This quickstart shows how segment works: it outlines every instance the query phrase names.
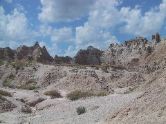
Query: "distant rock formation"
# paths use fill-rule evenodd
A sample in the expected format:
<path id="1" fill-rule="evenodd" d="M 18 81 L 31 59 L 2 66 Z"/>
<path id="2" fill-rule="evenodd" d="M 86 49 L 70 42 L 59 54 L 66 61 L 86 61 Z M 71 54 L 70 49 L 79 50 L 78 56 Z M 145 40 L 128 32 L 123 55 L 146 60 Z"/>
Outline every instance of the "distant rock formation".
<path id="1" fill-rule="evenodd" d="M 56 55 L 54 58 L 50 56 L 45 46 L 41 47 L 37 41 L 33 46 L 28 47 L 24 45 L 19 47 L 15 50 L 10 49 L 9 47 L 5 48 L 0 48 L 0 59 L 3 60 L 7 61 L 20 60 L 27 60 L 34 61 L 46 64 L 71 64 L 73 63 L 83 65 L 99 65 L 103 63 L 106 64 L 118 66 L 124 66 L 126 67 L 139 65 L 140 61 L 147 57 L 153 52 L 156 45 L 161 41 L 160 35 L 161 34 L 157 33 L 154 35 L 152 35 L 152 42 L 149 42 L 146 38 L 142 37 L 137 37 L 133 39 L 126 41 L 121 44 L 110 44 L 109 48 L 105 51 L 104 52 L 90 45 L 87 49 L 83 50 L 82 49 L 78 51 L 74 58 L 72 58 L 68 56 L 64 57 Z"/>
<path id="2" fill-rule="evenodd" d="M 15 53 L 16 52 L 8 47 L 4 48 L 0 48 L 0 60 L 6 60 L 7 61 L 14 60 Z"/>
<path id="3" fill-rule="evenodd" d="M 130 40 L 123 42 L 125 43 L 119 44 L 111 44 L 109 48 L 104 53 L 102 57 L 103 62 L 113 66 L 122 66 L 128 68 L 130 66 L 135 66 L 139 65 L 139 62 L 143 56 L 144 55 L 149 55 L 153 50 L 153 48 L 151 44 L 146 38 L 142 37 L 137 37 L 134 39 Z"/>
<path id="4" fill-rule="evenodd" d="M 158 33 L 154 34 L 156 35 L 152 35 L 152 41 L 156 42 L 154 43 L 159 43 L 161 41 L 160 34 Z"/>
<path id="5" fill-rule="evenodd" d="M 101 63 L 101 62 L 100 58 L 103 52 L 98 49 L 91 46 L 89 46 L 86 50 L 82 50 L 78 51 L 78 52 L 74 58 L 74 62 L 77 64 L 84 65 L 100 65 Z"/>
<path id="6" fill-rule="evenodd" d="M 53 62 L 53 59 L 49 54 L 46 48 L 45 49 L 45 45 L 42 49 L 37 41 L 34 46 L 29 47 L 24 45 L 19 47 L 15 50 L 12 50 L 12 49 L 8 47 L 4 48 L 0 48 L 0 60 L 11 61 L 18 60 L 22 60 L 35 61 L 40 62 L 45 64 L 49 64 L 49 63 Z"/>
<path id="7" fill-rule="evenodd" d="M 54 60 L 54 64 L 71 64 L 72 62 L 72 58 L 68 56 L 62 57 L 64 56 L 59 56 L 55 55 Z"/>
<path id="8" fill-rule="evenodd" d="M 32 60 L 43 63 L 49 63 L 53 62 L 53 59 L 49 54 L 46 48 L 45 49 L 45 45 L 42 49 L 40 46 L 38 42 L 36 42 L 34 46 L 30 47 L 24 46 L 20 46 L 22 47 L 17 48 L 16 53 L 16 59 L 21 60 L 23 59 L 28 60 Z"/>

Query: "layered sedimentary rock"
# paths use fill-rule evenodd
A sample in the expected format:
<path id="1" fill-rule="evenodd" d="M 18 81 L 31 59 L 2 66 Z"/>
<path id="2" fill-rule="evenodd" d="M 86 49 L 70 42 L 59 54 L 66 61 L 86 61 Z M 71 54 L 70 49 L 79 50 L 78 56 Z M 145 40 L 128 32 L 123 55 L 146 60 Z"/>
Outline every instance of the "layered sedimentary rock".
<path id="1" fill-rule="evenodd" d="M 86 50 L 82 50 L 78 51 L 78 52 L 75 57 L 74 60 L 76 64 L 87 65 L 97 65 L 101 64 L 101 62 L 100 58 L 102 54 L 102 53 L 103 52 L 98 49 L 91 46 L 89 46 Z"/>
<path id="2" fill-rule="evenodd" d="M 4 48 L 0 48 L 0 60 L 8 60 L 6 61 L 14 60 L 15 53 L 16 52 L 8 47 Z"/>
<path id="3" fill-rule="evenodd" d="M 104 52 L 103 57 L 103 61 L 107 63 L 107 64 L 116 65 L 124 65 L 124 66 L 130 63 L 134 64 L 135 63 L 136 65 L 139 60 L 142 54 L 145 54 L 146 52 L 150 52 L 151 47 L 150 46 L 148 43 L 148 40 L 142 37 L 138 37 L 135 39 L 131 39 L 133 40 L 126 41 L 122 44 L 111 44 L 108 50 Z"/>
<path id="4" fill-rule="evenodd" d="M 45 45 L 42 49 L 38 43 L 37 41 L 34 46 L 30 47 L 24 46 L 20 46 L 22 47 L 17 48 L 16 53 L 16 59 L 21 60 L 23 59 L 28 60 L 32 60 L 43 63 L 49 63 L 53 61 L 53 59 L 49 54 L 46 48 L 45 49 Z"/>
<path id="5" fill-rule="evenodd" d="M 19 47 L 15 50 L 12 50 L 12 49 L 8 47 L 4 48 L 0 48 L 0 59 L 3 60 L 7 61 L 22 60 L 35 61 L 43 63 L 49 63 L 53 62 L 53 59 L 49 54 L 45 46 L 44 47 L 40 47 L 39 43 L 37 41 L 34 46 L 29 47 L 24 45 Z"/>

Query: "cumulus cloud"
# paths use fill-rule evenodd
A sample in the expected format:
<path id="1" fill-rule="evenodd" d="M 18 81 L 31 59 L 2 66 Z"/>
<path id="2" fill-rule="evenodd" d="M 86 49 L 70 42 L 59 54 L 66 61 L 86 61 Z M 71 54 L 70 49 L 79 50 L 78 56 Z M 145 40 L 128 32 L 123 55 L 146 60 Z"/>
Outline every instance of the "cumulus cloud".
<path id="1" fill-rule="evenodd" d="M 29 41 L 24 44 L 29 44 L 30 38 L 36 33 L 32 31 L 31 31 L 28 26 L 28 21 L 24 13 L 18 10 L 19 9 L 14 9 L 12 13 L 6 15 L 3 7 L 0 7 L 0 41 L 2 44 L 2 46 L 12 46 L 10 47 L 19 46 L 17 45 L 21 44 L 21 40 L 22 42 L 26 40 L 28 40 Z"/>
<path id="2" fill-rule="evenodd" d="M 141 8 L 135 7 L 136 8 L 124 7 L 118 9 L 118 7 L 121 3 L 121 1 L 119 1 L 97 0 L 96 2 L 91 9 L 88 20 L 84 25 L 76 28 L 76 39 L 77 43 L 93 43 L 97 44 L 102 47 L 102 46 L 106 44 L 103 43 L 109 43 L 115 41 L 116 41 L 116 37 L 111 34 L 111 29 L 119 28 L 120 31 L 127 34 L 137 35 L 141 35 L 146 36 L 155 32 L 159 31 L 165 22 L 166 16 L 166 0 L 163 0 L 161 4 L 157 7 L 152 8 L 148 11 L 143 14 Z"/>
<path id="3" fill-rule="evenodd" d="M 123 20 L 125 23 L 125 24 L 122 28 L 121 26 L 121 30 L 123 30 L 123 32 L 132 34 L 137 35 L 141 35 L 145 36 L 149 34 L 156 33 L 154 32 L 160 31 L 160 30 L 164 24 L 166 20 L 166 0 L 163 0 L 161 4 L 157 7 L 153 8 L 152 9 L 148 11 L 143 14 L 141 13 L 141 9 L 139 8 L 135 8 L 125 7 L 121 8 L 120 12 L 123 18 Z"/>
<path id="4" fill-rule="evenodd" d="M 41 13 L 39 13 L 39 19 L 44 22 L 50 22 L 65 21 L 69 21 L 78 19 L 86 15 L 89 11 L 90 6 L 92 5 L 95 0 L 41 0 L 41 5 L 42 5 L 41 9 Z"/>
<path id="5" fill-rule="evenodd" d="M 117 8 L 116 8 L 119 3 L 118 1 L 113 1 L 115 0 L 110 1 L 106 0 L 98 0 L 92 7 L 90 12 L 89 13 L 88 21 L 82 26 L 77 27 L 76 30 L 76 42 L 78 46 L 82 46 L 86 47 L 89 45 L 94 45 L 95 47 L 102 48 L 107 48 L 109 44 L 113 42 L 117 42 L 117 40 L 115 36 L 111 34 L 110 28 L 115 26 L 117 23 L 118 22 L 117 19 L 120 15 L 119 14 Z M 116 13 L 118 14 L 113 14 Z"/>
<path id="6" fill-rule="evenodd" d="M 117 40 L 116 36 L 112 35 L 112 30 L 116 29 L 120 31 L 121 33 L 125 34 L 129 34 L 137 36 L 138 35 L 146 36 L 150 34 L 154 33 L 160 30 L 166 21 L 166 0 L 163 0 L 161 4 L 158 6 L 152 8 L 144 13 L 142 11 L 137 4 L 134 8 L 128 7 L 119 7 L 122 3 L 124 1 L 110 0 L 97 0 L 92 6 L 89 12 L 89 14 L 87 22 L 85 22 L 83 26 L 80 26 L 76 27 L 75 47 L 69 47 L 67 50 L 68 53 L 72 53 L 74 48 L 77 49 L 84 48 L 88 46 L 89 45 L 94 45 L 95 47 L 102 48 L 106 48 L 109 44 L 113 42 L 117 42 Z"/>
<path id="7" fill-rule="evenodd" d="M 104 29 L 99 27 L 95 27 L 90 25 L 87 23 L 83 26 L 77 27 L 76 30 L 76 41 L 77 45 L 81 45 L 81 46 L 83 45 L 87 47 L 89 45 L 93 45 L 97 47 L 104 48 L 108 47 L 106 46 L 113 42 L 116 42 L 117 41 L 116 37 L 112 35 L 110 31 Z"/>
<path id="8" fill-rule="evenodd" d="M 75 40 L 74 39 L 72 28 L 65 27 L 57 29 L 52 27 L 48 25 L 41 25 L 40 27 L 40 31 L 41 35 L 48 36 L 49 36 L 52 42 L 58 43 L 62 42 L 60 43 L 64 42 L 67 43 L 71 43 Z"/>
<path id="9" fill-rule="evenodd" d="M 44 36 L 45 37 L 49 37 L 51 45 L 49 45 L 44 42 L 42 42 L 42 45 L 44 45 L 44 44 L 48 46 L 48 50 L 51 54 L 53 57 L 55 54 L 62 55 L 62 52 L 64 55 L 66 50 L 63 50 L 58 47 L 59 44 L 66 43 L 71 45 L 75 43 L 74 33 L 72 29 L 72 28 L 65 27 L 57 29 L 52 27 L 49 25 L 41 25 L 40 28 L 40 35 Z"/>
<path id="10" fill-rule="evenodd" d="M 10 3 L 14 2 L 12 1 L 14 0 L 5 0 L 5 2 Z"/>
<path id="11" fill-rule="evenodd" d="M 71 28 L 69 28 L 63 27 L 65 28 L 58 29 L 54 29 L 51 36 L 51 40 L 55 42 L 66 42 L 71 43 L 73 40 L 73 33 Z"/>

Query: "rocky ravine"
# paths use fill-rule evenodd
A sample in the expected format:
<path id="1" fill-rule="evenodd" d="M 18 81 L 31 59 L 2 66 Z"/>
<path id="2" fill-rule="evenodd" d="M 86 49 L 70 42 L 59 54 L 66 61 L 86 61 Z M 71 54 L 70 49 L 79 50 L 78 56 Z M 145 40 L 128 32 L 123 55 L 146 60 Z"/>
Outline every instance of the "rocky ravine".
<path id="1" fill-rule="evenodd" d="M 79 52 L 74 59 L 78 59 L 82 65 L 69 64 L 68 62 L 74 60 L 70 58 L 62 58 L 55 57 L 59 65 L 53 65 L 55 64 L 48 65 L 47 60 L 41 61 L 43 63 L 47 62 L 47 65 L 32 61 L 17 61 L 13 62 L 16 56 L 12 57 L 19 51 L 7 52 L 3 49 L 0 55 L 3 61 L 10 61 L 2 63 L 1 61 L 0 70 L 0 123 L 19 124 L 29 123 L 32 124 L 90 124 L 134 124 L 132 123 L 141 124 L 164 124 L 166 121 L 165 105 L 166 99 L 166 75 L 166 51 L 165 53 L 166 45 L 166 41 L 160 38 L 158 34 L 152 37 L 152 42 L 147 41 L 146 39 L 141 37 L 128 41 L 120 45 L 111 44 L 107 51 L 101 52 L 90 46 L 87 50 Z M 105 94 L 83 98 L 73 101 L 68 98 L 68 94 L 73 91 L 81 91 L 99 94 L 103 93 Z M 33 58 L 43 57 L 47 58 L 48 54 L 44 57 L 43 54 L 36 54 L 38 50 L 38 44 L 36 44 L 31 48 L 27 48 L 27 51 L 31 51 L 29 55 Z M 61 98 L 53 98 L 45 94 L 46 91 L 51 91 L 54 90 L 60 92 Z M 80 106 L 85 107 L 86 110 L 84 114 L 78 115 L 77 110 Z M 93 62 L 89 64 L 89 56 L 92 56 Z M 85 60 L 79 60 L 80 56 L 84 56 Z M 43 53 L 44 50 L 39 50 L 39 53 Z M 10 92 L 11 95 L 5 93 L 5 91 Z M 50 60 L 55 62 L 55 58 Z M 99 52 L 91 52 L 94 50 Z M 67 66 L 63 64 L 67 62 Z M 8 51 L 13 51 L 8 48 Z M 64 59 L 69 60 L 64 62 Z"/>

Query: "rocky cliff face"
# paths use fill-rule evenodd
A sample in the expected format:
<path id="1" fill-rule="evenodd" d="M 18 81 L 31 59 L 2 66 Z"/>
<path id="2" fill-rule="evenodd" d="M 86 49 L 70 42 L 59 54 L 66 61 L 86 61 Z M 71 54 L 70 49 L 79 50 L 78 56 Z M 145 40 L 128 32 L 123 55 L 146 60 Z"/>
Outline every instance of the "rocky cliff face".
<path id="1" fill-rule="evenodd" d="M 132 68 L 136 66 L 140 66 L 141 63 L 155 50 L 157 43 L 161 42 L 160 41 L 160 37 L 159 34 L 155 34 L 157 35 L 152 35 L 152 42 L 149 41 L 145 38 L 141 37 L 137 37 L 134 39 L 123 42 L 125 43 L 119 44 L 111 44 L 109 48 L 103 53 L 102 60 L 105 63 L 109 65 L 116 66 L 122 66 L 126 68 Z"/>
<path id="2" fill-rule="evenodd" d="M 47 64 L 53 62 L 53 59 L 49 54 L 46 48 L 45 49 L 45 45 L 42 49 L 38 43 L 37 41 L 34 46 L 28 47 L 24 45 L 19 47 L 15 50 L 10 49 L 9 47 L 5 48 L 0 48 L 0 59 L 3 60 L 7 61 L 22 60 L 35 61 Z"/>
<path id="3" fill-rule="evenodd" d="M 110 47 L 105 51 L 104 52 L 91 46 L 84 50 L 79 50 L 74 59 L 70 57 L 63 57 L 55 56 L 53 59 L 50 55 L 45 47 L 41 48 L 38 42 L 36 42 L 34 46 L 29 47 L 22 45 L 24 46 L 19 47 L 15 50 L 13 50 L 9 48 L 0 48 L 0 59 L 9 61 L 10 60 L 31 60 L 39 62 L 46 64 L 52 63 L 57 64 L 70 64 L 74 62 L 74 63 L 82 65 L 100 65 L 101 63 L 105 63 L 109 65 L 116 66 L 121 66 L 127 68 L 134 68 L 135 66 L 139 66 L 155 49 L 158 43 L 160 43 L 161 39 L 159 34 L 157 33 L 154 35 L 152 35 L 152 40 L 151 42 L 146 39 L 147 38 L 141 37 L 137 37 L 134 39 L 128 40 L 121 44 L 110 44 Z"/>
<path id="4" fill-rule="evenodd" d="M 14 60 L 15 53 L 16 52 L 8 47 L 4 48 L 0 48 L 0 60 L 6 60 L 7 61 Z"/>
<path id="5" fill-rule="evenodd" d="M 100 58 L 102 54 L 102 50 L 101 52 L 100 50 L 95 48 L 91 46 L 89 46 L 86 50 L 82 50 L 78 51 L 78 52 L 75 57 L 74 59 L 75 63 L 83 65 L 100 65 L 101 63 L 101 62 Z"/>
<path id="6" fill-rule="evenodd" d="M 16 53 L 16 59 L 21 60 L 32 60 L 43 63 L 50 63 L 54 60 L 53 59 L 49 54 L 46 48 L 44 46 L 42 49 L 38 43 L 37 41 L 34 46 L 30 47 L 24 46 L 20 46 L 22 47 L 17 48 Z"/>

